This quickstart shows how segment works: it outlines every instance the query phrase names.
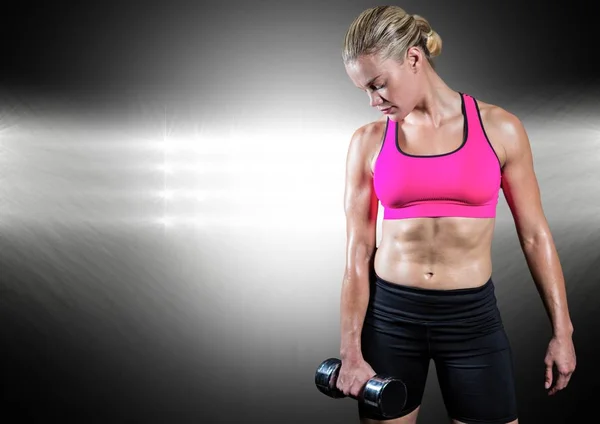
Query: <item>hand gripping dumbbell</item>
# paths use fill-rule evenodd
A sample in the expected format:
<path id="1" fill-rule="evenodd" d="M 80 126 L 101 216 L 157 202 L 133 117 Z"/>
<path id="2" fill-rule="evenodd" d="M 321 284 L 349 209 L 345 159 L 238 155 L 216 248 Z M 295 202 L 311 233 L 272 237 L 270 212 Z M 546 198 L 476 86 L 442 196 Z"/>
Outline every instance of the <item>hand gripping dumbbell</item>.
<path id="1" fill-rule="evenodd" d="M 381 415 L 386 418 L 398 415 L 405 406 L 407 397 L 406 386 L 400 379 L 375 375 L 366 384 L 358 397 L 350 395 L 348 396 L 373 408 Z M 321 363 L 317 369 L 315 376 L 315 383 L 319 391 L 332 398 L 342 398 L 346 397 L 343 392 L 338 389 L 336 385 L 337 379 L 341 365 L 341 361 L 336 358 L 329 358 Z"/>

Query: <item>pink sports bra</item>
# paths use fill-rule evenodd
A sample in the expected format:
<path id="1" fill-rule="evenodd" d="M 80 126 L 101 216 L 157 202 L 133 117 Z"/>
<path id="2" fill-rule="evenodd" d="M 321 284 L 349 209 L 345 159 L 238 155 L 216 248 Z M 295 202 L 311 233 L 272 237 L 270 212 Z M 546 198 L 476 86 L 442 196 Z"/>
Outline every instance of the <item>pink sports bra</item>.
<path id="1" fill-rule="evenodd" d="M 423 156 L 403 152 L 398 143 L 398 123 L 388 118 L 383 142 L 374 167 L 374 190 L 384 209 L 383 219 L 399 219 L 429 217 L 464 217 L 487 218 L 495 217 L 501 182 L 501 169 L 500 162 L 485 132 L 477 102 L 473 97 L 460 93 L 462 101 L 462 111 L 465 123 L 463 143 L 455 150 L 444 154 Z"/>

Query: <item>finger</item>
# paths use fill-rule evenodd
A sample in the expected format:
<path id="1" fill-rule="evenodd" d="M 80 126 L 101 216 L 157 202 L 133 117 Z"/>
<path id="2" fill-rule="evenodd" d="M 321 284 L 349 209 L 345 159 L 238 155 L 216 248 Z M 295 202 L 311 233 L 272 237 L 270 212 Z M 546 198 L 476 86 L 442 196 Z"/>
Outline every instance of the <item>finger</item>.
<path id="1" fill-rule="evenodd" d="M 336 384 L 337 389 L 339 390 L 346 395 L 347 395 L 347 391 L 345 382 L 343 378 L 338 377 Z"/>
<path id="2" fill-rule="evenodd" d="M 568 376 L 564 374 L 560 374 L 557 379 L 555 384 L 552 388 L 549 394 L 553 395 L 564 389 L 567 385 L 569 380 Z"/>
<path id="3" fill-rule="evenodd" d="M 551 387 L 553 380 L 552 366 L 546 366 L 545 379 L 545 389 L 549 389 Z"/>
<path id="4" fill-rule="evenodd" d="M 565 373 L 560 373 L 556 384 L 557 390 L 561 390 L 565 388 L 567 386 L 569 378 L 569 375 Z"/>
<path id="5" fill-rule="evenodd" d="M 358 384 L 353 384 L 350 390 L 350 394 L 351 392 L 352 396 L 357 397 L 361 394 L 362 388 L 362 386 Z"/>
<path id="6" fill-rule="evenodd" d="M 347 382 L 344 382 L 343 386 L 343 393 L 347 396 L 351 394 L 352 384 Z"/>

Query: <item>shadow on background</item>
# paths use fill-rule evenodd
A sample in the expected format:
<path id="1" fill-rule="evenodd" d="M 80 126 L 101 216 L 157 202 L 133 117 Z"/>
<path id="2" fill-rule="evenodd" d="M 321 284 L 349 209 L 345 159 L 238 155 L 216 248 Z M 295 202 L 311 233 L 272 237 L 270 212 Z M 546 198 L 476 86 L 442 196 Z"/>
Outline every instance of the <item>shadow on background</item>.
<path id="1" fill-rule="evenodd" d="M 297 295 L 275 296 L 270 300 L 238 284 L 237 294 L 224 286 L 242 280 L 257 288 L 261 283 L 252 276 L 266 263 L 234 263 L 237 268 L 206 272 L 212 284 L 223 285 L 222 297 L 207 292 L 204 278 L 194 287 L 193 279 L 214 260 L 224 263 L 220 252 L 209 253 L 194 265 L 192 252 L 199 250 L 190 239 L 167 247 L 159 235 L 142 237 L 121 232 L 88 234 L 67 232 L 53 233 L 39 228 L 34 239 L 4 238 L 2 265 L 1 330 L 3 352 L 3 409 L 17 412 L 18 422 L 44 421 L 53 417 L 82 422 L 283 422 L 340 423 L 355 420 L 355 400 L 333 400 L 319 393 L 312 382 L 317 364 L 328 356 L 337 356 L 336 292 L 340 275 L 323 262 L 322 251 L 303 252 L 301 259 L 286 258 L 278 252 L 284 239 L 274 236 L 259 243 L 261 255 L 279 256 L 282 263 L 270 274 L 262 269 L 268 284 L 287 284 L 293 286 Z M 514 241 L 500 239 L 496 262 L 499 271 L 496 280 L 499 303 L 514 350 L 522 422 L 569 423 L 593 412 L 598 375 L 594 367 L 600 339 L 594 323 L 598 298 L 596 270 L 600 259 L 594 251 L 600 240 L 599 234 L 561 254 L 571 292 L 570 297 L 579 365 L 568 390 L 548 399 L 543 388 L 543 359 L 551 331 L 532 282 L 526 278 L 517 253 L 507 253 Z M 420 423 L 438 423 L 445 415 L 433 366 L 425 395 Z M 239 249 L 257 245 L 252 233 L 246 238 L 238 238 Z M 318 282 L 310 294 L 305 292 L 301 283 L 305 279 Z M 284 276 L 282 269 L 303 266 L 302 274 Z M 305 236 L 284 240 L 306 246 Z M 212 235 L 216 240 L 225 238 L 226 234 Z"/>

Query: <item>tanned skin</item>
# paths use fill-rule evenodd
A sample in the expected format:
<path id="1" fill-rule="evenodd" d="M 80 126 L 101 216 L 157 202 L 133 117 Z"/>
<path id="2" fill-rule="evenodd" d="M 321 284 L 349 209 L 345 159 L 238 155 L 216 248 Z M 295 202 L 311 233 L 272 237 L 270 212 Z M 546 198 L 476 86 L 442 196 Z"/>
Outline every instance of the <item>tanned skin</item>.
<path id="1" fill-rule="evenodd" d="M 376 232 L 378 201 L 373 186 L 374 165 L 382 144 L 387 116 L 398 123 L 398 141 L 403 151 L 418 155 L 432 155 L 454 151 L 462 142 L 464 120 L 462 115 L 460 94 L 447 86 L 433 69 L 419 48 L 413 47 L 408 50 L 402 63 L 392 59 L 383 60 L 376 55 L 365 56 L 345 67 L 354 85 L 368 93 L 372 106 L 381 109 L 391 108 L 381 119 L 363 126 L 352 135 L 347 153 L 344 201 L 347 234 L 346 263 L 341 292 L 341 340 L 340 353 L 342 361 L 337 387 L 346 394 L 358 395 L 364 385 L 375 373 L 361 354 L 361 334 L 369 297 L 369 280 L 373 266 L 379 276 L 388 281 L 422 288 L 445 289 L 469 288 L 483 285 L 492 275 L 491 248 L 495 222 L 494 218 L 421 218 L 383 221 L 381 243 L 376 247 Z M 516 116 L 498 106 L 478 101 L 483 124 L 491 144 L 499 159 L 502 176 L 502 191 L 512 214 L 520 243 L 532 276 L 550 320 L 553 332 L 544 360 L 546 367 L 544 384 L 550 396 L 566 387 L 576 365 L 576 356 L 572 338 L 573 328 L 569 313 L 562 269 L 550 229 L 543 210 L 538 182 L 534 170 L 531 146 L 524 126 Z M 419 412 L 418 408 L 410 414 L 396 420 L 386 420 L 385 424 L 415 424 Z M 375 424 L 379 421 L 364 420 L 362 424 Z"/>

